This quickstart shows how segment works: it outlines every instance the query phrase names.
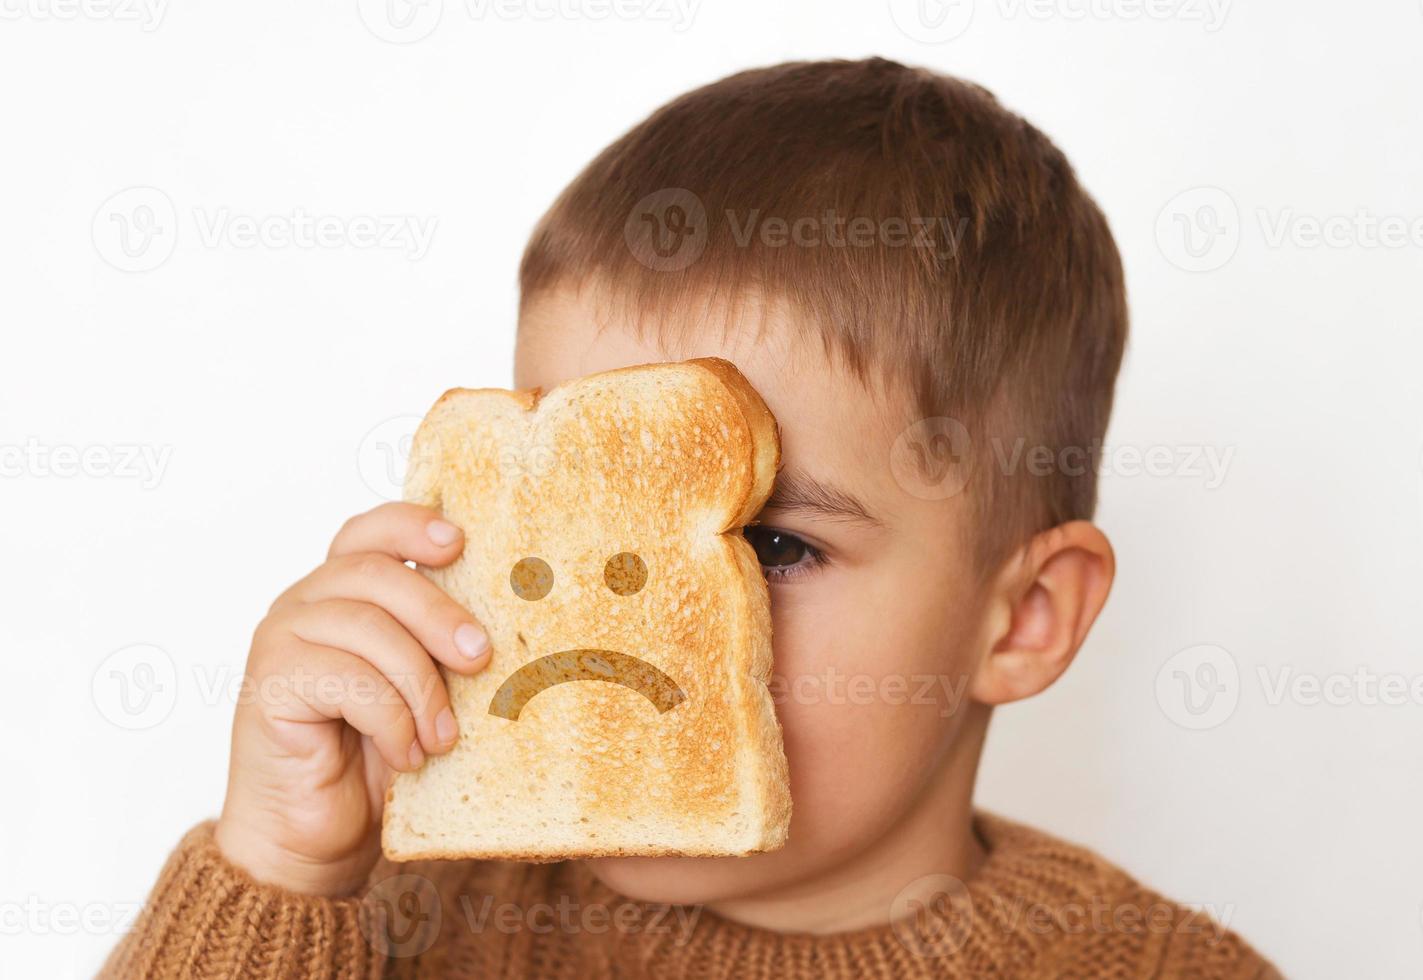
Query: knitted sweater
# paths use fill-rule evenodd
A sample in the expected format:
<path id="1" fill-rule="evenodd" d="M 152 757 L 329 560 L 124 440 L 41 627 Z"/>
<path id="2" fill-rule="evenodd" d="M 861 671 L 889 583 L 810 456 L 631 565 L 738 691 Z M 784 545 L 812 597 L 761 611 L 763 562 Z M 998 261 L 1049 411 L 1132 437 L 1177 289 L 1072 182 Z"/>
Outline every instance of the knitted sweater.
<path id="1" fill-rule="evenodd" d="M 979 810 L 974 825 L 988 852 L 983 865 L 966 883 L 941 875 L 926 884 L 938 897 L 925 901 L 904 897 L 886 912 L 886 924 L 831 935 L 781 934 L 746 926 L 696 906 L 663 906 L 626 899 L 602 884 L 580 861 L 538 865 L 502 862 L 379 863 L 361 897 L 329 899 L 298 895 L 259 883 L 224 860 L 206 823 L 189 832 L 164 867 L 143 914 L 112 955 L 101 976 L 121 978 L 454 978 L 523 977 L 577 980 L 671 976 L 705 978 L 1183 978 L 1276 978 L 1280 975 L 1242 940 L 1208 917 L 1160 897 L 1091 852 Z"/>

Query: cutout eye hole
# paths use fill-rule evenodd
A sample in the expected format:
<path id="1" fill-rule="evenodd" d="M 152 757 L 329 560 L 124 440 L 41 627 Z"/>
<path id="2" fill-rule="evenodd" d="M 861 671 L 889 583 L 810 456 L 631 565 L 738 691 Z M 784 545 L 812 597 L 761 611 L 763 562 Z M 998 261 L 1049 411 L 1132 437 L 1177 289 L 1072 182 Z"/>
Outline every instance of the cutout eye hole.
<path id="1" fill-rule="evenodd" d="M 647 568 L 640 556 L 631 552 L 621 552 L 608 559 L 604 571 L 605 583 L 610 590 L 621 596 L 628 596 L 638 593 L 647 582 Z"/>
<path id="2" fill-rule="evenodd" d="M 510 583 L 512 591 L 521 598 L 530 601 L 536 601 L 545 597 L 552 589 L 554 578 L 552 569 L 543 559 L 536 557 L 526 557 L 517 562 L 513 567 L 510 574 Z"/>

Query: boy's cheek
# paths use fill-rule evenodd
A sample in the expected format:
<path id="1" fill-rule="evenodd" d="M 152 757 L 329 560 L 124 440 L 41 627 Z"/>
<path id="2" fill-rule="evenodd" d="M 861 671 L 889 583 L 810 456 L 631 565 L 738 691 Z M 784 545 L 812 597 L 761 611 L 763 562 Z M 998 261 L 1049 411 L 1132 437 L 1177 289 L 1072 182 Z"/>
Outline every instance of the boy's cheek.
<path id="1" fill-rule="evenodd" d="M 793 805 L 790 840 L 795 852 L 816 865 L 836 854 L 850 854 L 897 817 L 934 774 L 925 761 L 942 755 L 937 749 L 951 728 L 935 709 L 878 702 L 859 704 L 792 697 L 777 708 L 783 727 Z"/>
<path id="2" fill-rule="evenodd" d="M 813 582 L 784 588 L 787 593 L 804 592 L 773 603 L 773 672 L 768 686 L 783 726 L 818 728 L 833 737 L 836 728 L 870 724 L 882 728 L 924 723 L 923 717 L 947 718 L 963 706 L 975 654 L 972 649 L 973 623 L 967 610 L 956 609 L 948 588 L 938 590 L 924 583 L 868 576 L 859 584 Z"/>
<path id="3" fill-rule="evenodd" d="M 853 835 L 884 819 L 914 793 L 930 775 L 922 760 L 939 757 L 945 740 L 953 737 L 957 716 L 966 703 L 971 650 L 966 649 L 967 623 L 943 602 L 910 603 L 922 585 L 868 580 L 829 587 L 830 582 L 785 587 L 786 593 L 804 589 L 794 602 L 773 602 L 775 662 L 769 688 L 783 731 L 793 796 L 793 829 L 832 846 L 824 837 Z M 819 826 L 828 820 L 840 826 Z"/>
<path id="4" fill-rule="evenodd" d="M 774 665 L 768 688 L 782 728 L 793 785 L 799 776 L 819 778 L 821 767 L 830 773 L 880 766 L 914 745 L 930 750 L 950 732 L 952 718 L 966 696 L 966 680 L 953 664 L 968 657 L 944 645 L 944 633 L 934 636 L 939 624 L 910 620 L 893 623 L 891 614 L 873 617 L 855 615 L 838 619 L 806 609 L 777 621 L 774 643 Z"/>

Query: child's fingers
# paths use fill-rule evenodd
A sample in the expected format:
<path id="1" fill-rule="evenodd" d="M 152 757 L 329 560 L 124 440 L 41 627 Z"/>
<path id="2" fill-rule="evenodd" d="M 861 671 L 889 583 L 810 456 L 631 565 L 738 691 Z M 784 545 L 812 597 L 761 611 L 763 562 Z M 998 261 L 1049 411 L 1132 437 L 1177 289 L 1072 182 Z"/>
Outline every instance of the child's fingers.
<path id="1" fill-rule="evenodd" d="M 365 764 L 365 779 L 371 811 L 378 822 L 383 811 L 388 788 L 394 776 L 394 771 L 382 757 L 378 750 L 372 751 L 374 744 L 370 736 L 361 733 L 362 753 Z"/>
<path id="2" fill-rule="evenodd" d="M 333 539 L 327 558 L 366 552 L 381 552 L 403 561 L 412 561 L 432 567 L 446 566 L 460 555 L 464 544 L 463 532 L 457 526 L 445 520 L 434 510 L 414 504 L 393 502 L 385 504 L 349 519 Z"/>
<path id="3" fill-rule="evenodd" d="M 325 563 L 289 591 L 288 597 L 309 603 L 345 598 L 373 604 L 387 610 L 437 660 L 458 672 L 473 673 L 487 665 L 489 649 L 488 637 L 467 611 L 432 582 L 394 557 L 375 551 L 340 556 Z"/>
<path id="4" fill-rule="evenodd" d="M 316 603 L 296 605 L 284 614 L 282 625 L 306 643 L 348 651 L 375 667 L 400 694 L 413 715 L 422 745 L 427 753 L 439 755 L 453 746 L 458 734 L 445 684 L 429 654 L 395 618 L 379 606 L 350 599 L 331 599 Z"/>
<path id="5" fill-rule="evenodd" d="M 277 721 L 310 722 L 320 718 L 332 720 L 342 719 L 358 732 L 369 737 L 386 764 L 396 770 L 411 771 L 423 764 L 425 757 L 409 707 L 396 689 L 373 665 L 349 652 L 296 640 L 296 648 L 291 650 L 280 674 L 287 707 L 273 711 Z"/>

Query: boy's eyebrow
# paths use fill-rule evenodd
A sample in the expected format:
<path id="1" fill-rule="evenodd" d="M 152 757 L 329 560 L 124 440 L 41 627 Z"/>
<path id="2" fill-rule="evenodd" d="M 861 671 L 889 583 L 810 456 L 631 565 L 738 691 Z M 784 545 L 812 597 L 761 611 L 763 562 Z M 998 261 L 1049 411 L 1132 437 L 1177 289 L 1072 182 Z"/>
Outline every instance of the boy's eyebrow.
<path id="1" fill-rule="evenodd" d="M 771 494 L 764 506 L 765 510 L 809 512 L 826 518 L 875 527 L 882 525 L 857 498 L 847 492 L 820 481 L 802 471 L 787 468 L 778 474 Z"/>

